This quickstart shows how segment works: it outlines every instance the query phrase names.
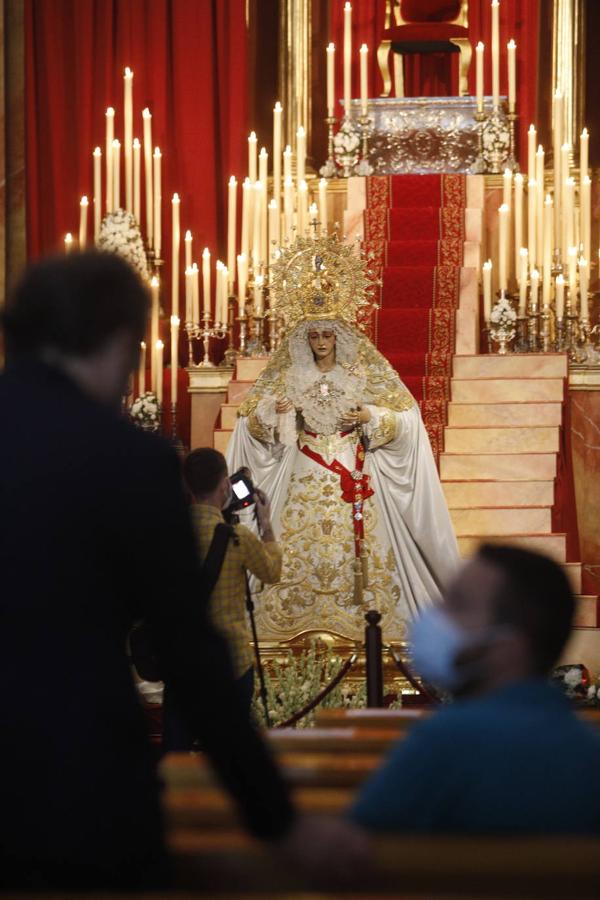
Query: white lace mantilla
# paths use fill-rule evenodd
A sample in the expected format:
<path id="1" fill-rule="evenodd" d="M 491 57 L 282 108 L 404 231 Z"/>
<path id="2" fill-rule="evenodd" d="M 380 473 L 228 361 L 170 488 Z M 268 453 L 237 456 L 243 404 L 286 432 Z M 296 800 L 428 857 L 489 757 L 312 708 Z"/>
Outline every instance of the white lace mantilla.
<path id="1" fill-rule="evenodd" d="M 330 372 L 321 372 L 312 360 L 306 367 L 292 366 L 286 380 L 286 394 L 300 412 L 304 421 L 305 428 L 317 434 L 330 435 L 340 430 L 343 417 L 351 410 L 361 405 L 364 396 L 365 380 L 357 373 L 337 365 Z"/>

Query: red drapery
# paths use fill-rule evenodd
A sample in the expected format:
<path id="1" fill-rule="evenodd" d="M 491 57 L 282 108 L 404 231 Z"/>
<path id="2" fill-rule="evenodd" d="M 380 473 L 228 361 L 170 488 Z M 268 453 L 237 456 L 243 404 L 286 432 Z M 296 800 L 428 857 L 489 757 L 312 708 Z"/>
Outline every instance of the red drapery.
<path id="1" fill-rule="evenodd" d="M 206 245 L 221 253 L 227 196 L 225 186 L 230 175 L 242 176 L 246 171 L 247 96 L 245 79 L 247 47 L 245 0 L 26 0 L 27 174 L 27 233 L 30 258 L 61 246 L 65 232 L 78 230 L 79 200 L 82 195 L 92 196 L 92 151 L 98 145 L 104 153 L 106 108 L 111 104 L 116 110 L 115 136 L 123 142 L 123 71 L 126 65 L 134 70 L 134 137 L 142 138 L 142 109 L 148 105 L 152 113 L 153 143 L 161 148 L 163 167 L 163 247 L 170 247 L 170 199 L 175 190 L 181 195 L 181 229 L 192 229 L 196 251 Z M 142 226 L 145 218 L 142 174 Z"/>
<path id="2" fill-rule="evenodd" d="M 535 122 L 537 73 L 539 0 L 500 0 L 501 92 L 506 94 L 508 87 L 506 43 L 513 37 L 517 43 L 517 63 L 519 152 L 522 161 L 527 151 L 526 133 L 530 123 Z M 363 42 L 370 48 L 369 73 L 369 92 L 372 97 L 379 96 L 383 88 L 376 55 L 384 26 L 385 0 L 353 0 L 353 97 L 359 97 L 359 74 L 358 49 Z M 457 56 L 433 54 L 405 57 L 405 92 L 407 96 L 442 96 L 457 93 Z M 491 94 L 491 0 L 469 0 L 469 35 L 473 49 L 473 60 L 469 76 L 470 92 L 475 93 L 475 46 L 480 39 L 486 44 L 486 94 Z M 336 45 L 336 64 L 337 96 L 342 96 L 343 36 L 343 0 L 331 0 L 331 39 Z"/>

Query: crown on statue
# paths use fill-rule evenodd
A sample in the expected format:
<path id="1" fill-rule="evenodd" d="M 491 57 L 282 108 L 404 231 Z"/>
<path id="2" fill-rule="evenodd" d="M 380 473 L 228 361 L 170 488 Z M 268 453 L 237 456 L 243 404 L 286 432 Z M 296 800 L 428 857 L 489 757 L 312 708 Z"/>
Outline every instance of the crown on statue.
<path id="1" fill-rule="evenodd" d="M 344 244 L 336 234 L 314 237 L 297 237 L 293 243 L 279 248 L 271 268 L 271 288 L 272 308 L 283 320 L 287 332 L 303 321 L 320 320 L 339 320 L 356 327 L 362 327 L 368 312 L 377 307 L 372 296 L 379 281 L 370 265 L 370 261 L 361 253 L 359 244 Z"/>

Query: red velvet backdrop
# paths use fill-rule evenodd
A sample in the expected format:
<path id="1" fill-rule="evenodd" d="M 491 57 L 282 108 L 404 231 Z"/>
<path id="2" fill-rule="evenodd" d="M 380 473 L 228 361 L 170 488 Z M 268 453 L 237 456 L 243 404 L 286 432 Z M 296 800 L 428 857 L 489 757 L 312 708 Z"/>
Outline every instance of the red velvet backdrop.
<path id="1" fill-rule="evenodd" d="M 500 8 L 501 80 L 501 92 L 506 93 L 508 88 L 507 79 L 506 44 L 513 37 L 517 43 L 518 122 L 520 155 L 522 162 L 527 151 L 526 133 L 530 123 L 535 122 L 538 43 L 538 21 L 540 0 L 501 0 Z M 376 56 L 384 25 L 385 0 L 353 0 L 353 48 L 355 59 L 353 70 L 353 96 L 359 97 L 359 77 L 358 50 L 363 41 L 370 47 L 369 80 L 369 92 L 372 97 L 379 96 L 383 87 Z M 442 96 L 457 93 L 457 55 L 430 54 L 405 57 L 405 91 L 407 96 Z M 469 77 L 471 94 L 475 94 L 475 45 L 481 39 L 486 45 L 485 93 L 491 95 L 491 0 L 469 0 L 469 34 L 473 49 L 473 59 Z M 336 72 L 338 97 L 342 95 L 343 0 L 333 0 L 331 7 L 331 39 L 336 45 Z"/>
<path id="2" fill-rule="evenodd" d="M 182 235 L 187 227 L 193 231 L 196 257 L 203 246 L 223 252 L 226 182 L 231 174 L 245 175 L 247 121 L 245 0 L 26 0 L 27 178 L 27 228 L 29 257 L 60 247 L 66 231 L 78 231 L 79 199 L 83 194 L 92 195 L 92 152 L 96 144 L 105 150 L 105 109 L 112 105 L 116 111 L 115 135 L 123 142 L 123 69 L 129 65 L 134 71 L 134 137 L 142 138 L 142 109 L 148 105 L 152 113 L 153 143 L 161 148 L 163 169 L 163 247 L 170 247 L 170 198 L 175 190 L 180 194 Z M 142 160 L 142 209 L 144 204 Z"/>

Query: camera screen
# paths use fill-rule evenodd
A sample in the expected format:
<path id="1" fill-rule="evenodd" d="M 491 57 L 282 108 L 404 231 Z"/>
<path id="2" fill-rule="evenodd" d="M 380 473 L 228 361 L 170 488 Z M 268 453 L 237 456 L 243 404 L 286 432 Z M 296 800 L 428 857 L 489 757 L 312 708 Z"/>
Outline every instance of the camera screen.
<path id="1" fill-rule="evenodd" d="M 239 480 L 232 484 L 232 488 L 235 495 L 238 499 L 242 500 L 246 498 L 251 494 L 247 486 L 243 480 Z"/>

